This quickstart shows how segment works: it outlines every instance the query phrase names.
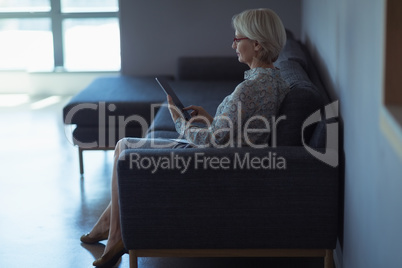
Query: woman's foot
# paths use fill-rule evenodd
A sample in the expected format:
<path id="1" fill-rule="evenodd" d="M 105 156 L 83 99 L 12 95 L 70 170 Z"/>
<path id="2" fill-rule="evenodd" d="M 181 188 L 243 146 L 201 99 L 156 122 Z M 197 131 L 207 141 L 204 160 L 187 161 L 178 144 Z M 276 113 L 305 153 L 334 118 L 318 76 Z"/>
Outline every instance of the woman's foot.
<path id="1" fill-rule="evenodd" d="M 92 232 L 82 235 L 80 239 L 82 243 L 92 244 L 96 243 L 100 241 L 108 239 L 109 231 L 109 230 L 106 231 L 102 233 L 98 233 L 97 235 L 92 235 Z"/>
<path id="2" fill-rule="evenodd" d="M 100 241 L 108 239 L 109 233 L 110 223 L 111 203 L 109 203 L 109 204 L 104 211 L 90 232 L 81 236 L 80 240 L 82 241 L 80 242 L 91 244 L 96 243 Z"/>
<path id="3" fill-rule="evenodd" d="M 128 252 L 125 248 L 122 240 L 119 240 L 115 245 L 110 248 L 110 250 L 101 257 L 95 261 L 93 263 L 94 266 L 99 267 L 111 267 L 115 265 L 121 257 L 123 255 Z"/>

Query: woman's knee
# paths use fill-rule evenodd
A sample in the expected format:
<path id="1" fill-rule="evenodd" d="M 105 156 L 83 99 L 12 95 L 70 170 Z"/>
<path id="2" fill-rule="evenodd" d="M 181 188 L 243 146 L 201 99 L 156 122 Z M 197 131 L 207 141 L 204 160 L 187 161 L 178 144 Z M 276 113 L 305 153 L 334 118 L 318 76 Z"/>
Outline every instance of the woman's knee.
<path id="1" fill-rule="evenodd" d="M 115 147 L 115 152 L 117 152 L 119 153 L 125 149 L 131 149 L 142 148 L 147 143 L 147 139 L 137 138 L 130 138 L 127 137 L 120 139 L 117 143 Z"/>
<path id="2" fill-rule="evenodd" d="M 116 143 L 115 150 L 115 155 L 119 155 L 121 151 L 125 148 L 126 141 L 124 140 L 127 138 L 123 138 L 121 139 Z"/>
<path id="3" fill-rule="evenodd" d="M 116 144 L 115 149 L 118 148 L 120 148 L 122 145 L 123 144 L 125 143 L 124 140 L 125 139 L 127 138 L 123 138 L 119 140 Z"/>

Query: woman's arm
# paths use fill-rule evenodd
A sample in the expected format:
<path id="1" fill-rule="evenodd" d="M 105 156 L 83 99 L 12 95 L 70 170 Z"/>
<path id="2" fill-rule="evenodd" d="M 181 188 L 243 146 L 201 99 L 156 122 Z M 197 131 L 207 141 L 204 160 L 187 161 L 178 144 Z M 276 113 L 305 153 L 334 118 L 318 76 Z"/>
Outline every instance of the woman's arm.
<path id="1" fill-rule="evenodd" d="M 238 113 L 237 108 L 239 101 L 238 94 L 232 93 L 219 105 L 217 112 L 214 118 L 207 113 L 202 107 L 196 106 L 190 106 L 185 109 L 192 109 L 193 111 L 191 120 L 187 121 L 182 117 L 177 114 L 177 111 L 171 110 L 172 117 L 175 121 L 175 125 L 177 132 L 185 137 L 190 142 L 201 147 L 217 147 L 235 145 L 235 133 L 236 135 Z M 205 127 L 193 126 L 194 122 L 203 123 L 207 126 Z M 170 105 L 174 105 L 171 101 Z"/>
<path id="2" fill-rule="evenodd" d="M 182 109 L 184 110 L 191 110 L 193 111 L 189 114 L 192 116 L 193 122 L 201 123 L 205 123 L 208 125 L 210 125 L 214 119 L 203 107 L 199 106 L 192 105 L 184 108 Z"/>

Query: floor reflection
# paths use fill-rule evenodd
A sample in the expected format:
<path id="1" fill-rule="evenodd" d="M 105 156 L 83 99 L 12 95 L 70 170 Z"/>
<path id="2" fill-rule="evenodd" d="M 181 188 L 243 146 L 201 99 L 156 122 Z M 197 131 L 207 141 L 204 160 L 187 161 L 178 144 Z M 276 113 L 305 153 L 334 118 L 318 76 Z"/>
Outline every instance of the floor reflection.
<path id="1" fill-rule="evenodd" d="M 69 98 L 58 97 L 60 101 L 40 107 L 36 104 L 33 108 L 29 102 L 14 106 L 0 107 L 0 121 L 2 125 L 0 132 L 0 139 L 2 144 L 0 152 L 1 173 L 0 180 L 0 195 L 2 202 L 0 209 L 0 240 L 2 244 L 0 248 L 0 267 L 93 267 L 92 262 L 103 253 L 104 244 L 86 246 L 79 241 L 79 237 L 84 233 L 88 232 L 110 200 L 110 179 L 112 160 L 112 151 L 89 151 L 84 153 L 85 163 L 85 177 L 80 179 L 78 164 L 78 149 L 71 145 L 66 137 L 62 120 L 62 108 Z M 128 256 L 124 256 L 118 267 L 128 267 Z M 42 103 L 39 99 L 30 101 L 36 103 Z"/>

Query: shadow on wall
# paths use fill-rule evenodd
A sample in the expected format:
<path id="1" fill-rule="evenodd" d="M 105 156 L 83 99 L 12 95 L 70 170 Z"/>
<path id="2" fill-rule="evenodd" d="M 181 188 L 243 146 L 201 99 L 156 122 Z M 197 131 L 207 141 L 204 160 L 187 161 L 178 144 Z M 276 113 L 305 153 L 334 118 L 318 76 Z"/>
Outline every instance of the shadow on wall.
<path id="1" fill-rule="evenodd" d="M 342 115 L 341 106 L 339 106 L 339 153 L 338 151 L 339 159 L 340 170 L 339 177 L 339 207 L 338 224 L 339 228 L 338 233 L 338 239 L 342 251 L 343 247 L 343 238 L 344 206 L 344 196 L 345 174 L 345 164 L 344 141 L 344 133 L 343 120 Z M 319 53 L 315 45 L 311 41 L 311 40 L 307 34 L 303 38 L 305 47 L 308 51 L 308 55 L 310 55 L 312 61 L 317 68 L 321 81 L 326 88 L 329 94 L 329 98 L 332 100 L 338 100 L 339 97 L 335 90 L 335 85 L 331 78 L 330 72 L 329 71 L 325 64 L 325 62 Z"/>

